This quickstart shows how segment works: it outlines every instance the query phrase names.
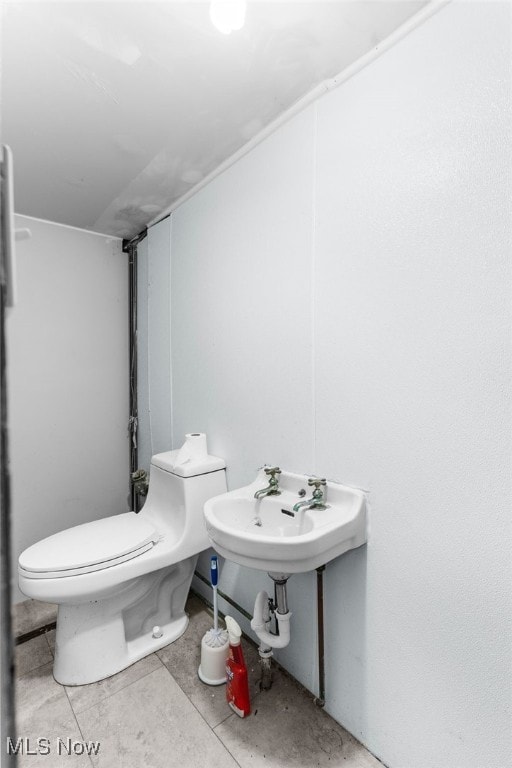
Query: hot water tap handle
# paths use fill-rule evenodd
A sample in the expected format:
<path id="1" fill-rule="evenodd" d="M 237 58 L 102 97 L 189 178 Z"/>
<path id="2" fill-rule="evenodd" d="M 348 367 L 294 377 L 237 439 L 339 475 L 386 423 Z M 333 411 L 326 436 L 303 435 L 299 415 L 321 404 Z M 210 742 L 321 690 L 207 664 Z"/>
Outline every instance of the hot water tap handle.
<path id="1" fill-rule="evenodd" d="M 322 487 L 326 486 L 327 482 L 325 478 L 320 478 L 312 477 L 308 479 L 308 484 L 310 487 L 314 487 L 313 498 L 317 500 L 322 500 L 324 495 Z"/>
<path id="2" fill-rule="evenodd" d="M 308 485 L 311 486 L 315 486 L 316 488 L 320 488 L 320 486 L 325 486 L 327 482 L 325 478 L 320 478 L 310 477 L 312 478 L 308 478 Z"/>

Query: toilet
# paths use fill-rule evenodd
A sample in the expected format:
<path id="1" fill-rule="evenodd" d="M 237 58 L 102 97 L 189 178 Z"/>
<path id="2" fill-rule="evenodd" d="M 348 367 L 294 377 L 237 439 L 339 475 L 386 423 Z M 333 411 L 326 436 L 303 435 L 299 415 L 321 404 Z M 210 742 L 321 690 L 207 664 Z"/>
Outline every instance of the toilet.
<path id="1" fill-rule="evenodd" d="M 54 673 L 57 682 L 67 685 L 81 685 L 107 678 L 180 637 L 189 625 L 185 605 L 199 553 L 210 547 L 203 517 L 203 506 L 206 500 L 226 491 L 225 464 L 223 460 L 206 454 L 197 456 L 183 449 L 158 454 L 152 457 L 148 495 L 141 511 L 124 513 L 73 527 L 51 536 L 29 547 L 20 555 L 18 565 L 20 590 L 28 597 L 58 605 Z"/>

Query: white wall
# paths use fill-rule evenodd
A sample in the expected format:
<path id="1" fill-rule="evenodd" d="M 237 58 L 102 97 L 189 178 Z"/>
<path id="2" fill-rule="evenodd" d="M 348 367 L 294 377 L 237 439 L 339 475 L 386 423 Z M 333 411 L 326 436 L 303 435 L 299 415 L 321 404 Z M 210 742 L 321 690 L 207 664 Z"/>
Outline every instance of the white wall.
<path id="1" fill-rule="evenodd" d="M 207 431 L 211 452 L 226 458 L 230 488 L 252 481 L 257 467 L 267 461 L 291 470 L 324 475 L 370 489 L 371 533 L 369 544 L 329 564 L 326 573 L 326 618 L 327 710 L 392 768 L 504 768 L 510 758 L 510 495 L 510 275 L 510 9 L 507 3 L 452 3 L 365 69 L 282 128 L 172 214 L 171 290 L 173 436 L 177 447 L 186 431 Z M 307 687 L 316 690 L 315 574 L 302 574 L 289 580 L 293 641 L 277 658 Z M 226 562 L 221 571 L 220 587 L 251 611 L 256 590 L 271 583 L 266 576 Z"/>
<path id="2" fill-rule="evenodd" d="M 26 599 L 17 588 L 17 559 L 22 550 L 33 543 L 64 528 L 128 510 L 129 470 L 128 414 L 128 262 L 118 239 L 17 215 L 16 226 L 30 228 L 33 237 L 17 243 L 18 304 L 7 316 L 10 463 L 12 486 L 13 560 L 14 601 Z"/>

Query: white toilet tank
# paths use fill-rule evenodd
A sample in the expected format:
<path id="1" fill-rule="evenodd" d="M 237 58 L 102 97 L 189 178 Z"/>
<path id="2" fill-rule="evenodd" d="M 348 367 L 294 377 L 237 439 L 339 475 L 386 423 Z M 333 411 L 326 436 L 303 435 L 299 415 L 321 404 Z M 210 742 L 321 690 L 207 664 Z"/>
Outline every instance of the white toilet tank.
<path id="1" fill-rule="evenodd" d="M 180 463 L 180 449 L 154 455 L 151 461 L 149 489 L 146 501 L 139 514 L 163 533 L 178 542 L 186 542 L 187 553 L 198 553 L 210 546 L 204 522 L 203 509 L 205 501 L 226 491 L 225 462 L 220 458 L 208 456 L 198 459 L 191 458 Z"/>

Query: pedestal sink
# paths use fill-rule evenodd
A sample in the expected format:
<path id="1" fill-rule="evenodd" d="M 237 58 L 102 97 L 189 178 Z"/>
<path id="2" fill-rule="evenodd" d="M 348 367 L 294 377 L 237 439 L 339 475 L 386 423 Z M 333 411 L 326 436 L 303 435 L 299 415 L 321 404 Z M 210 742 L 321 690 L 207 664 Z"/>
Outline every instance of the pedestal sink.
<path id="1" fill-rule="evenodd" d="M 209 499 L 204 506 L 206 527 L 213 547 L 221 555 L 239 564 L 263 571 L 285 574 L 309 571 L 323 565 L 347 551 L 366 543 L 366 498 L 364 492 L 329 480 L 324 488 L 326 509 L 301 507 L 297 512 L 293 509 L 296 504 L 310 497 L 307 476 L 282 471 L 279 480 L 280 495 L 268 495 L 256 500 L 254 494 L 269 484 L 263 468 L 252 484 Z"/>

